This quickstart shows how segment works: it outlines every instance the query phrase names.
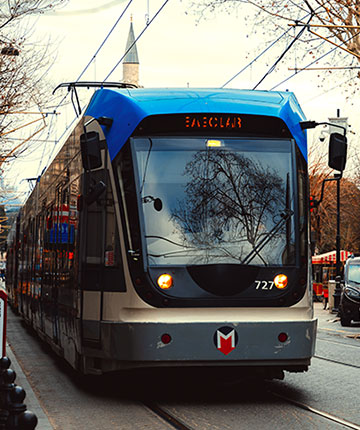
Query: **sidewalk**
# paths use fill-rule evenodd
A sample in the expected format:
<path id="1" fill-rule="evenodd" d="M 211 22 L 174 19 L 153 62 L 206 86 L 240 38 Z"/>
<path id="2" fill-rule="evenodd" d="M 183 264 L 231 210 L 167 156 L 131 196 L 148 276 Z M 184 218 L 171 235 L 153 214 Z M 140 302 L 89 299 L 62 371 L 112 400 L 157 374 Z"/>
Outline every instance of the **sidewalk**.
<path id="1" fill-rule="evenodd" d="M 39 402 L 37 397 L 34 392 L 16 358 L 9 345 L 6 345 L 6 353 L 7 357 L 11 360 L 10 368 L 16 372 L 16 377 L 15 381 L 16 385 L 20 386 L 26 391 L 26 396 L 24 402 L 26 405 L 28 410 L 32 412 L 36 415 L 38 419 L 38 423 L 35 430 L 53 430 L 54 428 L 50 423 L 47 416 L 44 411 Z"/>
<path id="2" fill-rule="evenodd" d="M 314 302 L 314 315 L 318 320 L 318 330 L 324 330 L 324 331 L 336 333 L 344 335 L 348 334 L 349 336 L 354 335 L 360 333 L 360 322 L 352 323 L 351 327 L 342 327 L 340 322 L 340 318 L 338 317 L 336 313 L 332 313 L 328 310 L 323 310 L 323 304 L 319 302 Z"/>
<path id="3" fill-rule="evenodd" d="M 340 320 L 336 313 L 332 313 L 328 310 L 324 310 L 323 307 L 323 303 L 319 302 L 314 302 L 314 314 L 315 316 L 318 320 L 318 328 L 334 327 L 341 327 L 340 322 Z"/>

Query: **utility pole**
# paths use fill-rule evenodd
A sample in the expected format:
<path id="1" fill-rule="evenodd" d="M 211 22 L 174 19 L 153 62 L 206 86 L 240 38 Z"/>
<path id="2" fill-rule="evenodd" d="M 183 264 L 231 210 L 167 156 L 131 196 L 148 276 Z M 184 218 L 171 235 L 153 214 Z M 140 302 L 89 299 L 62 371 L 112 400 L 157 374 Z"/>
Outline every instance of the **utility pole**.
<path id="1" fill-rule="evenodd" d="M 337 218 L 336 227 L 337 225 L 336 234 L 336 267 L 335 288 L 333 296 L 334 298 L 334 306 L 332 312 L 337 313 L 339 312 L 339 308 L 341 293 L 341 267 L 340 238 L 341 240 L 340 231 L 340 181 L 342 177 L 342 172 L 334 175 L 334 177 L 337 183 Z M 335 124 L 345 127 L 345 131 L 347 128 L 347 118 L 340 118 L 340 109 L 337 109 L 337 118 L 329 118 L 329 122 Z M 336 130 L 334 126 L 332 131 L 330 128 L 330 133 Z"/>

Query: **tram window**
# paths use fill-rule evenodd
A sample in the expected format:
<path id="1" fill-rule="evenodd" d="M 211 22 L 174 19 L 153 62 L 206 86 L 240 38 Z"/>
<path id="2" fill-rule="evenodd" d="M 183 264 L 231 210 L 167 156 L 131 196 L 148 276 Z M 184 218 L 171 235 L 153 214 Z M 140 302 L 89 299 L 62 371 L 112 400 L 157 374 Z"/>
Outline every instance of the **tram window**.
<path id="1" fill-rule="evenodd" d="M 106 218 L 105 241 L 105 262 L 104 260 L 105 266 L 109 267 L 117 265 L 118 262 L 116 258 L 118 253 L 117 245 L 118 241 L 116 239 L 118 235 L 116 224 L 115 212 L 113 202 L 113 196 L 112 191 L 109 185 L 106 192 Z"/>
<path id="2" fill-rule="evenodd" d="M 292 158 L 293 143 L 288 140 L 272 140 L 233 138 L 224 138 L 222 146 L 209 149 L 206 145 L 207 139 L 198 137 L 161 137 L 157 138 L 134 138 L 131 143 L 134 154 L 134 168 L 137 174 L 137 188 L 143 230 L 145 235 L 144 250 L 147 254 L 149 266 L 195 264 L 199 265 L 219 263 L 226 264 L 289 265 L 295 264 L 295 207 L 294 172 Z M 154 202 L 160 199 L 162 203 L 160 211 L 154 206 Z M 129 202 L 128 207 L 130 223 L 133 217 Z M 263 242 L 261 253 L 256 249 Z"/>
<path id="3" fill-rule="evenodd" d="M 116 221 L 113 194 L 107 170 L 98 170 L 90 173 L 90 176 L 86 179 L 88 183 L 85 187 L 86 193 L 100 181 L 106 183 L 106 191 L 94 202 L 86 206 L 86 213 L 87 217 L 86 226 L 86 253 L 85 262 L 88 264 L 99 264 L 106 267 L 120 267 L 120 250 L 118 237 L 119 237 Z"/>
<path id="4" fill-rule="evenodd" d="M 307 168 L 304 161 L 301 156 L 299 151 L 297 148 L 297 159 L 299 164 L 298 169 L 298 182 L 299 220 L 299 224 L 300 242 L 299 240 L 300 248 L 300 257 L 306 257 L 307 251 L 306 231 L 307 227 L 307 190 L 308 186 L 307 177 Z"/>
<path id="5" fill-rule="evenodd" d="M 100 180 L 106 184 L 106 191 L 94 202 L 85 206 L 84 210 L 85 214 L 86 232 L 85 237 L 86 245 L 83 260 L 86 266 L 84 273 L 83 281 L 87 288 L 102 288 L 108 290 L 125 288 L 125 282 L 121 280 L 123 277 L 122 264 L 120 255 L 119 236 L 115 214 L 113 194 L 107 169 L 93 171 L 84 178 L 85 182 L 85 193 L 90 191 Z"/>

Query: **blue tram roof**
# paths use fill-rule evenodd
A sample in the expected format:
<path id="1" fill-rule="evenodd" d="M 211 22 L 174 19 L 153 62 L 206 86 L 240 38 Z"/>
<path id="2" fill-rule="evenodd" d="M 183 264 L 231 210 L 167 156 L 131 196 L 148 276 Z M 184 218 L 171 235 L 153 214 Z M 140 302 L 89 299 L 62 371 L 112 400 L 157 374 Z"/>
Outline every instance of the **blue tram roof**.
<path id="1" fill-rule="evenodd" d="M 281 118 L 285 123 L 296 141 L 303 155 L 307 160 L 306 134 L 301 130 L 299 122 L 306 119 L 294 94 L 290 92 L 277 92 L 228 89 L 120 89 L 108 89 L 104 88 L 97 91 L 92 98 L 86 110 L 85 115 L 96 117 L 104 116 L 113 118 L 114 122 L 109 132 L 104 128 L 111 159 L 112 161 L 141 121 L 148 116 L 162 114 L 201 113 L 211 113 L 248 114 L 269 116 Z"/>

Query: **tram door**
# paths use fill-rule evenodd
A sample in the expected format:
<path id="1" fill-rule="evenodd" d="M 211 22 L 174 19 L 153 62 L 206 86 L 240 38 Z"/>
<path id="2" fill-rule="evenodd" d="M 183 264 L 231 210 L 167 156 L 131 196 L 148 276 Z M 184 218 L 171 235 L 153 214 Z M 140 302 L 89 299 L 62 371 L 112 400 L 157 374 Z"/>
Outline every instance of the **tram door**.
<path id="1" fill-rule="evenodd" d="M 42 301 L 44 313 L 44 320 L 43 318 L 45 332 L 55 343 L 59 343 L 59 304 L 58 297 L 61 286 L 62 274 L 62 264 L 65 242 L 62 223 L 63 219 L 64 193 L 64 188 L 63 184 L 59 184 L 56 189 L 55 194 L 55 200 L 48 208 L 46 214 L 46 228 L 44 248 L 44 259 L 43 264 L 44 270 L 43 274 L 42 297 Z"/>
<path id="2" fill-rule="evenodd" d="M 125 292 L 125 283 L 119 243 L 119 237 L 116 223 L 113 194 L 107 169 L 100 169 L 95 171 L 85 173 L 83 179 L 83 192 L 85 202 L 81 216 L 81 229 L 83 233 L 80 233 L 82 243 L 81 248 L 81 269 L 82 309 L 82 344 L 95 347 L 101 344 L 100 322 L 103 318 L 103 299 L 105 292 Z M 91 195 L 92 191 L 100 182 L 106 186 L 101 194 L 93 201 L 86 201 L 86 196 Z"/>
<path id="3" fill-rule="evenodd" d="M 38 229 L 38 244 L 36 252 L 35 279 L 35 296 L 37 300 L 37 318 L 36 323 L 40 330 L 44 332 L 45 331 L 44 324 L 44 319 L 43 296 L 42 294 L 43 290 L 44 274 L 45 270 L 44 266 L 45 262 L 47 249 L 46 234 L 46 206 L 44 201 L 42 209 L 38 217 L 37 225 Z"/>
<path id="4" fill-rule="evenodd" d="M 55 209 L 55 204 L 51 203 L 46 210 L 46 228 L 44 238 L 43 263 L 43 273 L 41 297 L 43 316 L 44 330 L 47 336 L 51 338 L 53 337 L 53 294 L 53 288 L 55 277 L 56 260 L 55 245 L 56 230 Z"/>
<path id="5" fill-rule="evenodd" d="M 55 343 L 59 343 L 59 294 L 61 294 L 63 275 L 62 271 L 63 267 L 64 254 L 66 250 L 67 239 L 63 221 L 65 208 L 66 192 L 66 188 L 60 183 L 56 189 L 55 210 L 54 216 L 55 220 L 54 254 L 55 258 L 53 274 L 52 293 L 52 312 L 51 316 L 52 320 L 52 337 Z"/>

